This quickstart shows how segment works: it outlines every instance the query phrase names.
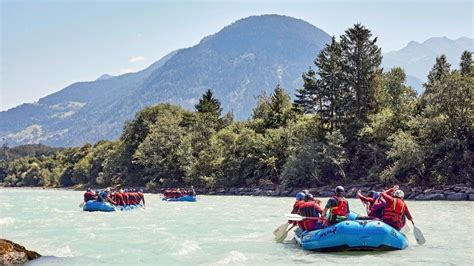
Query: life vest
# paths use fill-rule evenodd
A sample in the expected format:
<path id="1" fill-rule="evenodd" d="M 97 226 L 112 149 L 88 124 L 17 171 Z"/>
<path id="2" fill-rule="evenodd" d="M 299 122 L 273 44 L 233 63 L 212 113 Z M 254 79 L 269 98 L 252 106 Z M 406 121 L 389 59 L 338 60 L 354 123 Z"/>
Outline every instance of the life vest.
<path id="1" fill-rule="evenodd" d="M 115 192 L 114 195 L 114 200 L 117 205 L 125 206 L 125 204 L 122 194 L 118 192 Z"/>
<path id="2" fill-rule="evenodd" d="M 320 217 L 320 213 L 315 207 L 316 202 L 312 201 L 308 201 L 300 205 L 299 212 L 298 212 L 301 216 L 308 217 Z M 304 230 L 310 231 L 313 230 L 318 229 L 322 227 L 322 225 L 321 221 L 309 219 L 305 219 L 297 224 Z"/>
<path id="3" fill-rule="evenodd" d="M 85 192 L 84 195 L 84 202 L 86 202 L 90 200 L 95 200 L 96 198 L 95 193 L 88 191 L 89 192 Z"/>
<path id="4" fill-rule="evenodd" d="M 304 202 L 299 209 L 299 213 L 301 216 L 308 217 L 320 217 L 320 212 L 318 212 L 315 208 L 315 204 L 317 204 L 313 201 L 307 201 L 309 202 Z"/>
<path id="5" fill-rule="evenodd" d="M 122 193 L 121 194 L 125 205 L 130 205 L 129 198 L 129 197 L 128 193 L 124 193 L 126 192 Z"/>
<path id="6" fill-rule="evenodd" d="M 385 207 L 382 219 L 384 222 L 392 226 L 396 229 L 399 230 L 403 227 L 405 223 L 405 219 L 406 205 L 404 201 L 398 198 L 393 198 L 393 201 L 391 205 Z"/>
<path id="7" fill-rule="evenodd" d="M 137 197 L 136 193 L 130 192 L 129 195 L 129 204 L 132 205 L 138 204 Z"/>
<path id="8" fill-rule="evenodd" d="M 333 198 L 337 201 L 337 206 L 331 209 L 331 216 L 336 215 L 334 216 L 346 217 L 348 210 L 348 201 L 343 197 L 334 196 Z"/>

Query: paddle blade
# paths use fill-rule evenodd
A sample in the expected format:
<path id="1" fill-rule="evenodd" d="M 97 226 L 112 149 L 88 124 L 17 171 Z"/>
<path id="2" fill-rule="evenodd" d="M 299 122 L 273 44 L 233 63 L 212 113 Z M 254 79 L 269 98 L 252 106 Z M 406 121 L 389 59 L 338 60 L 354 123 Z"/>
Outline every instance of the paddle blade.
<path id="1" fill-rule="evenodd" d="M 81 202 L 83 203 L 79 204 L 79 207 L 82 208 L 85 204 L 85 202 Z"/>
<path id="2" fill-rule="evenodd" d="M 283 233 L 283 234 L 275 236 L 275 241 L 278 243 L 282 243 L 286 238 L 288 234 L 288 231 L 285 230 Z"/>
<path id="3" fill-rule="evenodd" d="M 273 233 L 275 236 L 282 235 L 287 229 L 289 225 L 290 224 L 286 223 L 281 225 L 273 231 Z"/>
<path id="4" fill-rule="evenodd" d="M 419 228 L 414 225 L 414 236 L 416 240 L 418 245 L 422 245 L 426 242 L 423 234 Z"/>

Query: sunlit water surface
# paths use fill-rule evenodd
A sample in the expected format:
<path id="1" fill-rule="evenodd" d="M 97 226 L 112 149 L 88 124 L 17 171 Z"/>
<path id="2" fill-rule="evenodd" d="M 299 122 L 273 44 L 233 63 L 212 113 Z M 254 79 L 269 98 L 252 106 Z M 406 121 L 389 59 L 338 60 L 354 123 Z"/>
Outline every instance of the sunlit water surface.
<path id="1" fill-rule="evenodd" d="M 474 260 L 474 202 L 448 202 L 444 201 L 426 202 L 408 202 L 416 223 L 423 232 L 427 241 L 426 245 L 418 246 L 410 232 L 409 237 L 410 246 L 403 251 L 375 252 L 320 253 L 303 251 L 291 240 L 291 234 L 284 244 L 275 244 L 272 231 L 285 221 L 284 214 L 289 212 L 294 199 L 284 198 L 235 196 L 199 196 L 197 203 L 177 202 L 162 202 L 159 195 L 146 195 L 147 208 L 119 213 L 84 212 L 78 207 L 83 193 L 73 191 L 30 189 L 0 189 L 0 238 L 10 239 L 42 254 L 43 258 L 33 261 L 33 265 L 102 264 L 209 265 L 293 265 L 298 264 L 405 265 L 409 264 L 470 265 Z M 350 200 L 351 208 L 361 214 L 364 208 L 357 200 Z"/>

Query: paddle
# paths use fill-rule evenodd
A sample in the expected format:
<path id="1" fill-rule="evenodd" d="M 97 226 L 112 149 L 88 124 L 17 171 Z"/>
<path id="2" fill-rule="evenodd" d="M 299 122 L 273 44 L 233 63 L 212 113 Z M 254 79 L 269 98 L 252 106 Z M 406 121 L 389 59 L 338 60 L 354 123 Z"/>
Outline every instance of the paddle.
<path id="1" fill-rule="evenodd" d="M 83 207 L 85 204 L 85 202 L 81 202 L 83 203 L 79 204 L 79 207 L 82 208 L 83 208 Z"/>
<path id="2" fill-rule="evenodd" d="M 288 234 L 288 232 L 292 230 L 296 225 L 293 225 L 293 226 L 289 228 L 291 229 L 285 230 L 282 232 L 284 233 L 279 236 L 275 236 L 275 241 L 278 243 L 282 243 L 286 238 Z"/>
<path id="3" fill-rule="evenodd" d="M 414 236 L 416 240 L 418 245 L 422 245 L 426 242 L 423 234 L 420 229 L 416 226 L 415 226 L 413 222 L 412 223 L 414 228 L 413 233 L 414 231 Z"/>
<path id="4" fill-rule="evenodd" d="M 288 220 L 293 221 L 301 221 L 306 219 L 313 220 L 321 220 L 321 218 L 317 217 L 306 217 L 296 214 L 286 214 L 285 216 Z"/>
<path id="5" fill-rule="evenodd" d="M 275 236 L 283 234 L 284 230 L 285 232 L 289 225 L 290 224 L 286 222 L 286 223 L 283 224 L 276 228 L 273 232 L 273 233 Z"/>
<path id="6" fill-rule="evenodd" d="M 411 229 L 408 225 L 407 223 L 401 230 L 401 232 L 405 235 L 407 235 L 411 230 Z"/>

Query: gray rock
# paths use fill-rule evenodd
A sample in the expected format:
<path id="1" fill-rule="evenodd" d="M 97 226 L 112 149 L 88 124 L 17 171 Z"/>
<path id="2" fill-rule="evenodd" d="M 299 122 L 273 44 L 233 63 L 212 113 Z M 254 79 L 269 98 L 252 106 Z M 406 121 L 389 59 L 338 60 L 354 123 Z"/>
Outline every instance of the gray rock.
<path id="1" fill-rule="evenodd" d="M 455 200 L 453 201 L 462 200 L 466 200 L 468 199 L 468 195 L 463 193 L 451 193 L 453 194 L 448 194 L 447 199 L 448 200 Z"/>
<path id="2" fill-rule="evenodd" d="M 428 200 L 444 200 L 447 198 L 441 193 L 437 193 L 433 194 L 430 194 L 426 195 L 425 199 Z"/>
<path id="3" fill-rule="evenodd" d="M 418 195 L 413 199 L 416 200 L 427 200 L 427 195 L 424 194 L 420 194 Z"/>
<path id="4" fill-rule="evenodd" d="M 319 194 L 320 197 L 330 197 L 334 195 L 334 192 L 332 191 L 321 191 Z"/>
<path id="5" fill-rule="evenodd" d="M 470 202 L 471 201 L 474 201 L 474 192 L 473 194 L 469 194 L 468 198 Z"/>

